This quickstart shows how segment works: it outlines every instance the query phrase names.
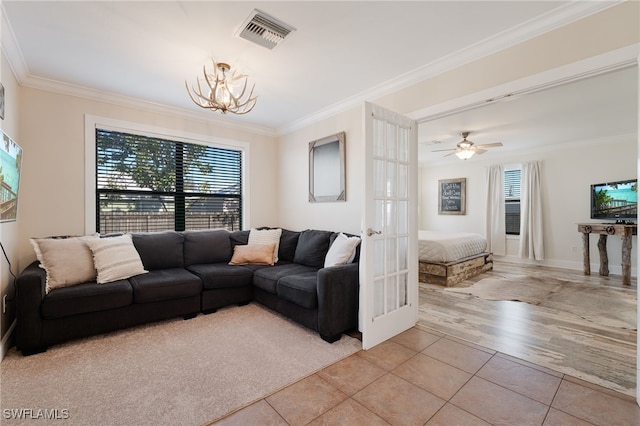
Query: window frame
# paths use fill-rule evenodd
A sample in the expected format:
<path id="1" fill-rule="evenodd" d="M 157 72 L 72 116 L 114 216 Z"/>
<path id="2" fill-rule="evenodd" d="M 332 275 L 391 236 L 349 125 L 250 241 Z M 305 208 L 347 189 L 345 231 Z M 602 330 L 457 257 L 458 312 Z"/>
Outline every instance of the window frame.
<path id="1" fill-rule="evenodd" d="M 508 198 L 507 199 L 506 194 L 504 198 L 505 208 L 505 234 L 507 237 L 518 238 L 521 232 L 520 228 L 520 224 L 518 224 L 518 232 L 507 232 L 506 222 L 507 212 L 507 204 L 517 201 L 520 207 L 521 207 L 521 196 Z M 522 176 L 522 168 L 520 164 L 516 164 L 512 165 L 505 166 L 503 172 L 503 176 L 504 184 L 503 191 L 505 191 L 507 182 L 506 178 L 507 172 L 520 171 L 520 183 Z M 521 208 L 519 209 L 518 217 L 521 218 Z M 520 191 L 521 189 L 521 182 L 520 184 Z"/>
<path id="2" fill-rule="evenodd" d="M 91 234 L 96 232 L 97 207 L 96 200 L 96 129 L 100 129 L 133 134 L 149 137 L 226 149 L 241 150 L 242 172 L 241 178 L 242 218 L 241 229 L 245 229 L 250 221 L 250 195 L 248 175 L 250 164 L 250 154 L 249 143 L 235 140 L 212 137 L 208 135 L 193 133 L 124 121 L 95 116 L 86 114 L 85 119 L 85 234 Z"/>

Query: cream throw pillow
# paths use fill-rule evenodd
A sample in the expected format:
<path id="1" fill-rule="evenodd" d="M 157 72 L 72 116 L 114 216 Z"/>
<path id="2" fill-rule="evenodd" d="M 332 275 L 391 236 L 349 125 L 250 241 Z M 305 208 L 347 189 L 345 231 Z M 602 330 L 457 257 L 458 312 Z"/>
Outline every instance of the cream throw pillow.
<path id="1" fill-rule="evenodd" d="M 33 238 L 29 240 L 33 247 L 41 266 L 46 272 L 46 294 L 56 288 L 60 288 L 93 281 L 96 279 L 96 271 L 91 251 L 87 245 L 90 240 L 98 240 L 98 236 L 85 236 L 81 237 L 55 238 Z"/>
<path id="2" fill-rule="evenodd" d="M 356 248 L 361 241 L 359 237 L 348 237 L 341 232 L 335 239 L 330 248 L 325 258 L 324 267 L 347 264 L 352 262 L 355 258 Z"/>
<path id="3" fill-rule="evenodd" d="M 88 242 L 89 247 L 93 253 L 93 257 L 97 273 L 97 282 L 101 284 L 128 278 L 129 277 L 149 272 L 145 270 L 140 257 L 134 245 L 130 234 L 126 234 L 121 236 L 96 239 Z"/>
<path id="4" fill-rule="evenodd" d="M 282 235 L 282 229 L 273 229 L 259 230 L 252 228 L 249 235 L 248 241 L 248 245 L 262 245 L 275 244 L 274 264 L 278 262 L 278 255 L 281 233 Z"/>
<path id="5" fill-rule="evenodd" d="M 232 265 L 258 264 L 267 265 L 274 265 L 275 244 L 262 245 L 239 245 L 235 246 L 233 255 L 229 264 Z"/>

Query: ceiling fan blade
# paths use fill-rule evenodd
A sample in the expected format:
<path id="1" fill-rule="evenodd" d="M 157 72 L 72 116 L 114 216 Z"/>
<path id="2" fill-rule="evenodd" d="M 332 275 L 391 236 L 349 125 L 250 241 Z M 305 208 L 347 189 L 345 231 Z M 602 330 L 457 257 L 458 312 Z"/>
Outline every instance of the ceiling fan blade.
<path id="1" fill-rule="evenodd" d="M 479 154 L 483 154 L 483 153 L 487 152 L 487 150 L 476 147 L 475 152 L 475 153 L 479 155 Z"/>
<path id="2" fill-rule="evenodd" d="M 452 148 L 450 149 L 445 149 L 433 150 L 430 152 L 439 152 L 450 151 L 454 151 L 458 149 L 456 148 Z"/>
<path id="3" fill-rule="evenodd" d="M 457 150 L 452 150 L 454 151 L 450 153 L 443 156 L 445 157 L 453 155 L 457 153 Z"/>
<path id="4" fill-rule="evenodd" d="M 478 145 L 475 146 L 478 148 L 486 148 L 503 146 L 504 145 L 500 142 L 495 142 L 497 143 L 493 143 Z"/>

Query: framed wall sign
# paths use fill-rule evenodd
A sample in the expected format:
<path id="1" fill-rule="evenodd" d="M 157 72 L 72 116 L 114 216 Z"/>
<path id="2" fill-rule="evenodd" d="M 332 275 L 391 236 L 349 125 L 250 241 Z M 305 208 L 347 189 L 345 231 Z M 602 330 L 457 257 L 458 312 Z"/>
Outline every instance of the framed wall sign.
<path id="1" fill-rule="evenodd" d="M 438 213 L 441 215 L 466 215 L 466 178 L 459 178 L 457 179 L 444 179 L 438 181 Z"/>

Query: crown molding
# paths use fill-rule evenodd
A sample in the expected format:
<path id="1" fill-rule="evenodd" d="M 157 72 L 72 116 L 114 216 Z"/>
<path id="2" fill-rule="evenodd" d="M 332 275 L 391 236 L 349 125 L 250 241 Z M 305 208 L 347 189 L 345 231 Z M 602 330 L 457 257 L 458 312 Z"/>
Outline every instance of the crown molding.
<path id="1" fill-rule="evenodd" d="M 226 128 L 271 137 L 276 137 L 276 131 L 272 128 L 243 122 L 201 111 L 196 112 L 176 107 L 103 91 L 68 83 L 31 76 L 21 85 L 27 87 L 90 100 L 161 114 L 168 115 L 174 117 L 178 116 L 187 119 L 195 120 L 213 124 Z"/>
<path id="2" fill-rule="evenodd" d="M 366 101 L 374 100 L 477 60 L 564 26 L 600 12 L 624 2 L 623 0 L 614 0 L 601 2 L 587 2 L 577 1 L 569 3 L 519 25 L 456 51 L 438 60 L 408 72 L 371 89 L 367 90 L 277 129 L 278 134 L 283 135 L 315 123 L 337 114 L 357 107 Z"/>

